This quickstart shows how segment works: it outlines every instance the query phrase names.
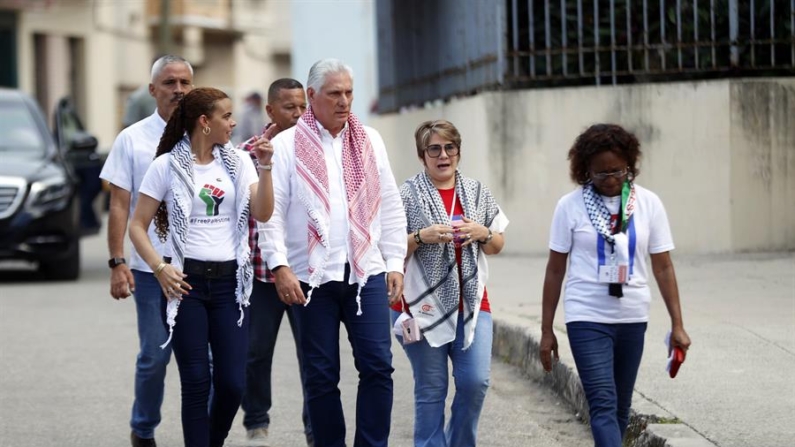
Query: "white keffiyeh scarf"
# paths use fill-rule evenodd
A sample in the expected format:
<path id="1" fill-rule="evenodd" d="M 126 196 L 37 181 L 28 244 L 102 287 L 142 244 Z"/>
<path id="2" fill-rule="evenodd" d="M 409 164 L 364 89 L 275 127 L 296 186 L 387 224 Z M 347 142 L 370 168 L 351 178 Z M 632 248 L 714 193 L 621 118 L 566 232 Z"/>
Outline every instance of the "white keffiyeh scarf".
<path id="1" fill-rule="evenodd" d="M 352 270 L 358 280 L 357 304 L 358 308 L 357 315 L 361 315 L 361 301 L 360 294 L 368 278 L 366 269 L 368 258 L 373 252 L 373 243 L 380 239 L 380 225 L 376 218 L 380 209 L 381 201 L 380 177 L 374 151 L 364 127 L 352 113 L 348 120 L 347 129 L 343 131 L 342 168 L 348 208 L 349 239 L 352 250 L 351 263 Z M 296 124 L 295 141 L 296 172 L 298 180 L 297 196 L 308 214 L 308 269 L 310 290 L 306 300 L 308 305 L 314 289 L 319 287 L 328 261 L 329 250 L 330 212 L 329 186 L 327 168 L 319 128 L 313 112 L 309 107 Z"/>
<path id="2" fill-rule="evenodd" d="M 195 195 L 194 174 L 194 162 L 189 139 L 186 135 L 173 149 L 170 153 L 171 190 L 173 194 L 173 203 L 168 211 L 169 221 L 169 229 L 168 246 L 172 255 L 172 265 L 182 272 L 190 217 Z M 237 271 L 236 276 L 237 283 L 235 293 L 237 302 L 241 311 L 238 326 L 243 324 L 243 307 L 249 305 L 249 298 L 252 288 L 253 272 L 250 259 L 249 232 L 248 222 L 250 207 L 250 188 L 241 180 L 244 160 L 235 152 L 231 145 L 224 146 L 216 145 L 213 149 L 213 157 L 220 158 L 235 187 L 237 201 L 236 206 L 236 231 L 239 242 L 236 248 Z M 169 299 L 167 307 L 167 323 L 169 327 L 169 338 L 161 347 L 167 346 L 171 339 L 180 301 L 179 299 Z"/>

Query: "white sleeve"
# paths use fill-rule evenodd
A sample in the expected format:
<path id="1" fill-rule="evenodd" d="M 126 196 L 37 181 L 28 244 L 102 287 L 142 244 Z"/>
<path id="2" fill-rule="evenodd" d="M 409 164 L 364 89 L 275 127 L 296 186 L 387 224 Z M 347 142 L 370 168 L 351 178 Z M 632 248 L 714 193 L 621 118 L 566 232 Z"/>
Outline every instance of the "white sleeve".
<path id="1" fill-rule="evenodd" d="M 569 253 L 572 245 L 572 238 L 573 224 L 570 220 L 569 215 L 567 195 L 559 200 L 553 215 L 550 231 L 549 246 L 550 249 L 559 253 Z"/>
<path id="2" fill-rule="evenodd" d="M 170 184 L 167 173 L 169 165 L 170 154 L 163 154 L 155 159 L 147 170 L 145 174 L 139 189 L 139 194 L 144 194 L 157 200 L 163 202 L 170 189 Z"/>
<path id="3" fill-rule="evenodd" d="M 114 185 L 127 191 L 133 191 L 133 168 L 132 145 L 128 133 L 123 131 L 115 139 L 110 152 L 99 177 Z"/>
<path id="4" fill-rule="evenodd" d="M 288 265 L 287 252 L 285 240 L 285 225 L 289 208 L 291 193 L 290 189 L 291 175 L 294 171 L 294 151 L 285 137 L 281 139 L 279 135 L 271 141 L 274 148 L 272 176 L 274 195 L 274 209 L 271 217 L 266 223 L 258 222 L 258 244 L 262 254 L 262 258 L 270 270 L 281 265 Z"/>
<path id="5" fill-rule="evenodd" d="M 650 199 L 648 202 L 651 206 L 651 213 L 649 225 L 648 252 L 652 254 L 662 253 L 673 250 L 674 246 L 666 211 L 662 202 L 656 194 L 650 194 Z"/>
<path id="6" fill-rule="evenodd" d="M 493 220 L 489 228 L 493 233 L 504 233 L 510 221 L 509 220 L 502 209 L 498 206 L 499 211 Z"/>
<path id="7" fill-rule="evenodd" d="M 366 128 L 369 137 L 376 157 L 379 170 L 380 184 L 382 197 L 380 213 L 381 225 L 381 236 L 378 245 L 385 262 L 387 272 L 404 272 L 404 262 L 407 251 L 407 221 L 403 204 L 389 161 L 384 142 L 378 132 L 370 128 Z"/>

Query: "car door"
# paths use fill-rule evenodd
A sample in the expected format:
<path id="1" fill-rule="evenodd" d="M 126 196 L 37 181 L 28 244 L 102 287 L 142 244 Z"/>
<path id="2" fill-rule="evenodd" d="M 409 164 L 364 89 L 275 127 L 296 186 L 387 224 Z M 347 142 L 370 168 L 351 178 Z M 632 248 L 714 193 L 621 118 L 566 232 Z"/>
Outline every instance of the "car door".
<path id="1" fill-rule="evenodd" d="M 64 98 L 59 101 L 54 113 L 54 126 L 53 133 L 59 152 L 75 174 L 79 183 L 80 201 L 80 222 L 83 235 L 95 234 L 99 232 L 100 222 L 94 209 L 94 202 L 102 189 L 101 181 L 99 177 L 105 159 L 97 153 L 98 140 L 86 131 L 69 98 Z"/>

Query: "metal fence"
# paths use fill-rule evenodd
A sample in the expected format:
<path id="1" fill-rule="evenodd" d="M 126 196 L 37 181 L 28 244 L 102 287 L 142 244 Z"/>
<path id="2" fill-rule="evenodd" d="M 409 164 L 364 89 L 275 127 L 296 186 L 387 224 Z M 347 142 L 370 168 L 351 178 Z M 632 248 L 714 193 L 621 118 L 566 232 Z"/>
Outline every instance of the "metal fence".
<path id="1" fill-rule="evenodd" d="M 523 88 L 669 81 L 734 76 L 795 75 L 795 0 L 424 0 L 378 0 L 379 72 L 380 90 L 379 111 L 385 112 L 430 101 L 496 88 Z"/>

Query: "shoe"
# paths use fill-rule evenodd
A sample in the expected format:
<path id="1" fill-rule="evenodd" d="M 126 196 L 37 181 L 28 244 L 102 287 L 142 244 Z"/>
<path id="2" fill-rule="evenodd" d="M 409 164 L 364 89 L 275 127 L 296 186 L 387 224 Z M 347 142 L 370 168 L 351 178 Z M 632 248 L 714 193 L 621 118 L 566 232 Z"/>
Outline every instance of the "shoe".
<path id="1" fill-rule="evenodd" d="M 146 439 L 148 438 L 142 438 L 137 435 L 133 432 L 131 432 L 131 443 L 132 447 L 157 447 L 157 445 L 154 438 Z"/>
<path id="2" fill-rule="evenodd" d="M 257 429 L 248 430 L 246 437 L 247 441 L 246 446 L 251 447 L 268 447 L 268 428 L 255 428 Z"/>

